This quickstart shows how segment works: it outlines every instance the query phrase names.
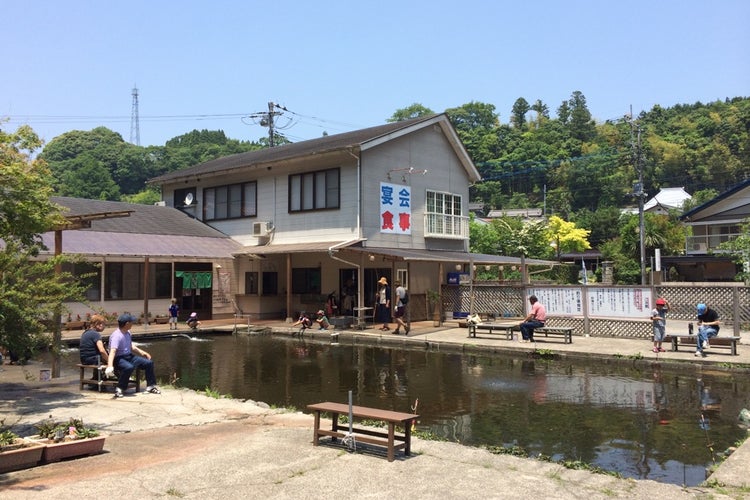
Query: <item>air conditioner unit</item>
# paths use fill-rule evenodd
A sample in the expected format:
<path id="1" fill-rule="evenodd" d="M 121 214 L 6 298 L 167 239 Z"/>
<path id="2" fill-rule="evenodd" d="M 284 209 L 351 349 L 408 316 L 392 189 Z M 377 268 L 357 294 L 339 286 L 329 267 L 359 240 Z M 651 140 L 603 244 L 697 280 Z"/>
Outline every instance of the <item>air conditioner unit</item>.
<path id="1" fill-rule="evenodd" d="M 702 252 L 706 253 L 707 249 L 707 243 L 703 242 L 699 242 L 697 243 L 693 243 L 692 247 L 693 251 Z"/>
<path id="2" fill-rule="evenodd" d="M 273 223 L 266 221 L 264 222 L 253 222 L 253 236 L 262 237 L 268 236 L 273 229 Z"/>

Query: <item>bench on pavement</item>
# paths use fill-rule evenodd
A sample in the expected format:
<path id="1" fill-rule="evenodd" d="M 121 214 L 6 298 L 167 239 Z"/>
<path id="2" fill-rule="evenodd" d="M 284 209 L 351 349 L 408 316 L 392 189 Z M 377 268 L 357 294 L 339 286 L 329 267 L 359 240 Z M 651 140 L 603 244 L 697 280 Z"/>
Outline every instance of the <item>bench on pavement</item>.
<path id="1" fill-rule="evenodd" d="M 388 428 L 387 432 L 376 431 L 367 429 L 352 427 L 352 432 L 355 436 L 356 441 L 387 447 L 387 458 L 390 463 L 394 460 L 396 450 L 403 449 L 406 456 L 410 456 L 411 425 L 420 415 L 353 405 L 352 410 L 353 418 L 382 421 L 387 424 Z M 349 405 L 335 402 L 323 402 L 321 403 L 307 405 L 307 409 L 314 412 L 314 430 L 313 445 L 318 446 L 320 436 L 330 436 L 333 443 L 339 438 L 348 438 L 348 425 L 346 429 L 339 428 L 338 418 L 340 414 L 349 416 Z M 332 421 L 331 430 L 321 429 L 321 413 L 330 413 Z M 404 430 L 403 434 L 396 434 L 395 425 L 403 426 Z"/>
<path id="2" fill-rule="evenodd" d="M 716 336 L 708 339 L 710 348 L 729 349 L 732 355 L 738 355 L 737 349 L 737 345 L 740 341 L 741 337 L 737 336 Z M 678 351 L 679 345 L 696 347 L 697 335 L 682 335 L 666 334 L 664 341 L 671 341 L 671 351 Z"/>
<path id="3" fill-rule="evenodd" d="M 475 324 L 471 323 L 468 324 L 468 329 L 469 337 L 477 338 L 477 330 L 486 331 L 489 333 L 503 333 L 508 341 L 513 339 L 513 328 L 517 329 L 521 322 L 517 321 L 515 322 L 497 322 L 499 323 L 492 322 Z"/>
<path id="4" fill-rule="evenodd" d="M 104 370 L 100 370 L 98 365 L 90 365 L 79 364 L 75 365 L 80 368 L 80 390 L 83 391 L 85 385 L 94 385 L 98 387 L 99 392 L 101 392 L 103 387 L 109 386 L 116 387 L 118 382 L 117 378 L 107 378 L 104 373 Z M 129 380 L 129 387 L 134 386 L 135 388 L 135 392 L 140 392 L 141 381 L 142 377 L 142 369 L 137 367 L 134 371 L 134 379 Z M 93 374 L 91 378 L 86 378 L 86 371 L 91 369 Z"/>
<path id="5" fill-rule="evenodd" d="M 538 335 L 543 333 L 546 337 L 549 335 L 561 335 L 564 339 L 564 343 L 568 344 L 572 344 L 572 333 L 574 329 L 573 327 L 551 327 L 546 326 L 542 327 L 534 328 L 534 334 L 535 340 Z"/>

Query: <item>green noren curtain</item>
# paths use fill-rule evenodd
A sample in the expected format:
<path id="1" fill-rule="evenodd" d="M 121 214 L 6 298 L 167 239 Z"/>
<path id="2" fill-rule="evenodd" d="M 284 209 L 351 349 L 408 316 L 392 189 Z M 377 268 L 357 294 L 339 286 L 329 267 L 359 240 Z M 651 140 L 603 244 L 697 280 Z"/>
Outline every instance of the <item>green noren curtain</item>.
<path id="1" fill-rule="evenodd" d="M 183 282 L 182 289 L 194 289 L 199 288 L 203 289 L 208 288 L 212 288 L 212 272 L 198 272 L 176 271 L 174 275 L 178 278 L 182 278 Z"/>

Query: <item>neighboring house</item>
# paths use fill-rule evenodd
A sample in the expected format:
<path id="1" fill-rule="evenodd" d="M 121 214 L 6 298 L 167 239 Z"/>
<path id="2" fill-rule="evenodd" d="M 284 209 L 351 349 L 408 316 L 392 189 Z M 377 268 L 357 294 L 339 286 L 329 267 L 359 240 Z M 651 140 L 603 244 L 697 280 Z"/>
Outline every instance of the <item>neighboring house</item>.
<path id="1" fill-rule="evenodd" d="M 683 214 L 680 219 L 691 229 L 686 237 L 686 256 L 662 257 L 662 267 L 668 273 L 676 274 L 682 279 L 688 281 L 733 281 L 738 268 L 726 251 L 720 248 L 720 244 L 740 236 L 742 222 L 750 216 L 750 180 L 739 184 L 709 201 Z M 671 278 L 667 273 L 667 279 Z"/>
<path id="2" fill-rule="evenodd" d="M 174 208 L 106 201 L 59 197 L 53 197 L 52 201 L 62 207 L 70 225 L 57 232 L 49 232 L 42 235 L 44 244 L 49 249 L 40 256 L 51 255 L 56 252 L 79 255 L 82 262 L 65 266 L 65 270 L 77 275 L 88 275 L 87 303 L 67 303 L 72 319 L 83 319 L 93 312 L 146 314 L 166 316 L 172 297 L 177 298 L 181 309 L 180 319 L 184 320 L 193 310 L 202 318 L 208 318 L 216 311 L 232 314 L 231 296 L 223 293 L 219 270 L 223 267 L 231 268 L 235 252 L 240 251 L 241 245 L 220 232 Z"/>
<path id="3" fill-rule="evenodd" d="M 390 284 L 399 279 L 410 289 L 411 299 L 441 287 L 450 272 L 469 271 L 472 264 L 521 264 L 519 258 L 469 254 L 469 186 L 481 178 L 445 114 L 439 114 L 226 157 L 160 176 L 149 181 L 161 188 L 163 201 L 220 231 L 241 245 L 235 254 L 228 285 L 238 311 L 257 318 L 292 317 L 302 310 L 320 309 L 327 295 L 333 292 L 347 314 L 371 314 L 379 278 L 385 276 Z M 424 313 L 412 308 L 413 319 Z"/>
<path id="4" fill-rule="evenodd" d="M 677 188 L 661 188 L 659 192 L 644 204 L 644 213 L 653 213 L 666 215 L 673 210 L 681 210 L 685 201 L 693 197 L 685 191 L 682 186 Z M 633 208 L 627 208 L 622 210 L 622 214 L 638 214 L 638 207 Z"/>
<path id="5" fill-rule="evenodd" d="M 691 195 L 686 192 L 683 187 L 677 187 L 675 188 L 661 188 L 658 194 L 649 200 L 644 205 L 644 213 L 668 214 L 672 210 L 681 210 L 685 201 L 692 199 Z"/>
<path id="6" fill-rule="evenodd" d="M 529 220 L 541 220 L 544 218 L 542 208 L 522 208 L 518 209 L 498 209 L 490 210 L 485 218 L 491 219 L 505 217 L 517 217 Z"/>

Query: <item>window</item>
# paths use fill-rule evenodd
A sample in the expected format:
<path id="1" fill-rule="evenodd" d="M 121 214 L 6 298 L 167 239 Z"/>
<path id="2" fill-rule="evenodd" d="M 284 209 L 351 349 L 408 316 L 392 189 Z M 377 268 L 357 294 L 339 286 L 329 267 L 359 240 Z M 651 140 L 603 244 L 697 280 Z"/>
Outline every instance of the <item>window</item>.
<path id="1" fill-rule="evenodd" d="M 164 298 L 169 298 L 173 295 L 171 291 L 172 287 L 172 282 L 171 275 L 172 267 L 171 263 L 151 263 L 149 269 L 149 299 Z"/>
<path id="2" fill-rule="evenodd" d="M 340 208 L 340 170 L 332 169 L 302 174 L 297 174 L 289 176 L 289 212 L 297 212 Z"/>
<path id="3" fill-rule="evenodd" d="M 196 187 L 190 187 L 190 188 L 174 190 L 173 206 L 179 208 L 185 208 L 183 207 L 194 205 L 195 203 Z"/>
<path id="4" fill-rule="evenodd" d="M 90 263 L 81 262 L 79 263 L 63 263 L 63 271 L 69 273 L 77 279 L 82 284 L 86 287 L 85 295 L 87 300 L 94 302 L 100 300 L 101 294 L 100 285 L 101 287 L 101 270 L 99 265 Z"/>
<path id="5" fill-rule="evenodd" d="M 396 280 L 399 281 L 404 288 L 408 288 L 408 270 L 406 269 L 397 269 L 396 272 Z"/>
<path id="6" fill-rule="evenodd" d="M 203 192 L 204 210 L 204 220 L 219 220 L 246 217 L 253 217 L 257 215 L 257 182 L 249 182 L 247 183 L 221 186 L 210 188 L 205 188 Z"/>
<path id="7" fill-rule="evenodd" d="M 105 287 L 104 300 L 143 299 L 143 263 L 107 262 L 105 266 Z M 148 292 L 149 299 L 168 298 L 172 296 L 172 282 L 171 275 L 172 265 L 168 263 L 149 263 Z M 91 287 L 87 293 L 88 300 L 99 300 L 90 297 L 99 294 L 99 281 L 96 277 L 95 289 Z"/>
<path id="8" fill-rule="evenodd" d="M 451 238 L 468 238 L 468 218 L 461 215 L 462 213 L 462 200 L 460 195 L 431 191 L 427 191 L 426 196 L 425 231 L 425 236 Z"/>
<path id="9" fill-rule="evenodd" d="M 292 271 L 292 293 L 297 294 L 321 294 L 321 270 L 318 268 L 294 268 Z"/>
<path id="10" fill-rule="evenodd" d="M 245 295 L 258 295 L 258 272 L 245 272 Z"/>
<path id="11" fill-rule="evenodd" d="M 104 296 L 105 300 L 142 299 L 142 277 L 143 275 L 141 263 L 132 263 L 114 262 L 105 264 L 105 287 Z"/>
<path id="12" fill-rule="evenodd" d="M 274 271 L 273 272 L 269 271 L 270 272 L 262 272 L 262 286 L 263 284 L 262 293 L 263 296 L 274 296 L 278 295 L 278 273 Z"/>

